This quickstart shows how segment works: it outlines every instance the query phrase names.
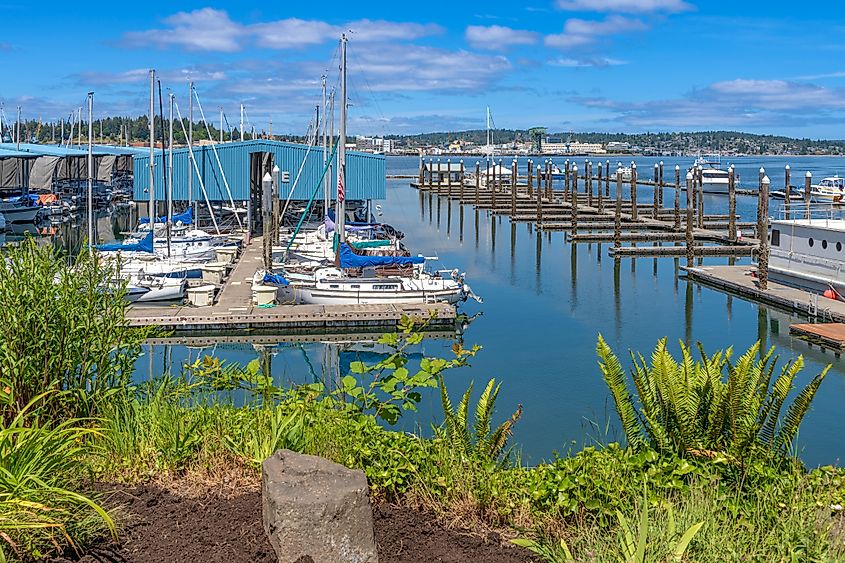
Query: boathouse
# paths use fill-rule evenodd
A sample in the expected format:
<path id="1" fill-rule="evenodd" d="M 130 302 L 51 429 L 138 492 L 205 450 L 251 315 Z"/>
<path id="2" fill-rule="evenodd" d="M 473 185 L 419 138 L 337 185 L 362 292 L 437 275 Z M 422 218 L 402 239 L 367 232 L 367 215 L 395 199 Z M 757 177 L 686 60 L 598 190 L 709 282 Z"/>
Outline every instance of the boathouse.
<path id="1" fill-rule="evenodd" d="M 196 202 L 227 202 L 230 198 L 237 202 L 250 201 L 250 195 L 260 191 L 262 177 L 275 166 L 279 167 L 278 197 L 283 200 L 289 197 L 293 201 L 307 201 L 312 198 L 323 199 L 324 154 L 322 148 L 272 140 L 247 140 L 194 146 L 193 153 L 196 164 L 193 171 L 191 197 Z M 386 195 L 385 156 L 347 151 L 347 170 L 345 182 L 346 199 L 363 201 L 384 199 Z M 173 149 L 173 201 L 188 201 L 189 152 L 187 146 Z M 134 185 L 133 196 L 136 201 L 149 201 L 149 153 L 134 157 Z M 160 149 L 155 149 L 154 180 L 155 199 L 160 201 L 166 198 L 164 176 L 168 155 Z M 336 166 L 329 166 L 326 174 L 329 178 L 330 198 L 336 197 Z"/>

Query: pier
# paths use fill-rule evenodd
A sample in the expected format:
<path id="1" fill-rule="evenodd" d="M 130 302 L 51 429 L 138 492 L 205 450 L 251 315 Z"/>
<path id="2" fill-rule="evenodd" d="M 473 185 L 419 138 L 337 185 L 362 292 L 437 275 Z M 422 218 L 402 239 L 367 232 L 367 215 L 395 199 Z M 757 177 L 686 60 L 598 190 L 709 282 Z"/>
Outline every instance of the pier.
<path id="1" fill-rule="evenodd" d="M 737 190 L 731 169 L 727 196 L 730 202 L 728 214 L 706 214 L 701 170 L 687 173 L 682 183 L 680 168 L 674 168 L 674 182 L 665 181 L 663 166 L 654 166 L 654 180 L 639 179 L 635 165 L 630 178 L 623 180 L 621 171 L 611 170 L 609 161 L 595 166 L 587 160 L 580 171 L 574 162 L 567 161 L 562 171 L 553 173 L 551 160 L 535 164 L 529 159 L 525 172 L 520 176 L 517 160 L 512 160 L 509 171 L 501 160 L 484 168 L 478 162 L 469 174 L 462 163 L 421 161 L 418 177 L 411 185 L 424 193 L 457 201 L 491 213 L 509 217 L 511 221 L 534 223 L 539 231 L 566 231 L 567 239 L 573 242 L 611 242 L 607 253 L 615 258 L 632 257 L 685 256 L 689 267 L 695 258 L 707 256 L 740 257 L 756 256 L 761 245 L 759 233 L 768 233 L 768 185 L 761 174 L 759 189 L 753 192 Z M 756 221 L 742 221 L 736 210 L 736 196 L 746 193 L 757 194 L 758 200 Z M 636 194 L 639 185 L 655 186 L 650 201 L 642 201 Z"/>
<path id="2" fill-rule="evenodd" d="M 289 305 L 283 304 L 267 307 L 252 305 L 252 281 L 254 273 L 262 264 L 263 237 L 257 237 L 245 244 L 243 251 L 221 286 L 212 305 L 204 307 L 185 305 L 169 306 L 137 304 L 131 306 L 128 315 L 129 326 L 156 326 L 176 332 L 270 330 L 325 332 L 336 333 L 340 330 L 362 330 L 374 332 L 395 329 L 401 319 L 406 316 L 421 321 L 427 321 L 427 327 L 436 330 L 445 330 L 455 326 L 457 319 L 455 308 L 446 303 L 420 304 L 302 305 Z"/>

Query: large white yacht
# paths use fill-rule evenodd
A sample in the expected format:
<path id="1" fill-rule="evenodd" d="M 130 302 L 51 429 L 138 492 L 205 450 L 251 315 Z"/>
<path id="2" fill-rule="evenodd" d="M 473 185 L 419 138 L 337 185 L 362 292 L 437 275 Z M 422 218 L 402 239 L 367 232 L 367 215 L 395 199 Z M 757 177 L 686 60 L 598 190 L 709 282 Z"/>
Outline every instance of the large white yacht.
<path id="1" fill-rule="evenodd" d="M 845 197 L 845 178 L 837 176 L 823 178 L 819 184 L 813 184 L 811 187 L 811 200 L 815 203 L 841 203 Z"/>
<path id="2" fill-rule="evenodd" d="M 845 296 L 845 273 L 842 268 L 845 264 L 845 218 L 833 216 L 837 213 L 830 210 L 827 217 L 819 217 L 819 210 L 813 210 L 810 218 L 779 219 L 771 222 L 770 241 L 769 278 L 775 281 L 817 292 L 823 292 L 832 288 L 839 296 Z"/>
<path id="3" fill-rule="evenodd" d="M 721 158 L 717 155 L 705 155 L 698 157 L 694 163 L 693 168 L 700 168 L 702 181 L 702 191 L 708 193 L 727 194 L 729 191 L 729 170 L 721 169 Z M 734 183 L 737 188 L 739 187 L 739 176 L 735 173 Z"/>

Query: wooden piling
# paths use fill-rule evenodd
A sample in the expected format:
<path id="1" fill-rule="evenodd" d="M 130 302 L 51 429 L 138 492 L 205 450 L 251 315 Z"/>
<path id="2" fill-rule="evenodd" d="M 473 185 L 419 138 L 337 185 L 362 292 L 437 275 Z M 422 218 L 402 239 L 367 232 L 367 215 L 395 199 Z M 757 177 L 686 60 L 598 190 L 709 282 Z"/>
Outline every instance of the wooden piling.
<path id="1" fill-rule="evenodd" d="M 537 208 L 537 221 L 536 223 L 538 231 L 542 228 L 543 218 L 543 211 L 542 206 L 543 192 L 538 186 L 536 202 Z M 548 164 L 546 167 L 548 171 Z"/>
<path id="2" fill-rule="evenodd" d="M 564 164 L 564 174 L 563 197 L 563 201 L 565 204 L 568 198 L 569 184 L 569 160 L 567 159 Z"/>
<path id="3" fill-rule="evenodd" d="M 759 288 L 763 291 L 767 290 L 768 282 L 768 265 L 769 253 L 768 230 L 768 198 L 770 183 L 769 177 L 765 176 L 761 179 L 760 188 L 760 203 L 761 217 L 759 218 L 758 233 L 759 246 L 758 255 L 758 274 Z"/>
<path id="4" fill-rule="evenodd" d="M 533 183 L 533 178 L 532 174 L 533 170 L 533 160 L 529 159 L 527 166 L 527 194 L 530 199 L 533 195 L 532 187 Z"/>
<path id="5" fill-rule="evenodd" d="M 704 208 L 703 185 L 703 172 L 699 169 L 698 175 L 697 186 L 698 196 L 697 198 L 698 202 L 697 217 L 698 227 L 703 229 L 704 223 L 704 214 L 705 216 Z"/>
<path id="6" fill-rule="evenodd" d="M 636 164 L 632 162 L 631 169 L 631 199 L 632 203 L 631 212 L 631 217 L 633 221 L 638 221 L 637 194 L 637 168 Z"/>
<path id="7" fill-rule="evenodd" d="M 517 172 L 517 161 L 515 158 L 512 162 L 512 169 L 511 196 L 511 216 L 516 215 L 517 209 L 517 181 L 518 177 Z"/>
<path id="8" fill-rule="evenodd" d="M 736 200 L 735 177 L 735 170 L 732 164 L 729 168 L 728 185 L 729 206 L 728 219 L 729 223 L 728 228 L 728 236 L 730 241 L 734 242 L 737 238 L 736 213 Z"/>
<path id="9" fill-rule="evenodd" d="M 430 157 L 429 162 L 428 182 L 428 186 L 429 190 L 433 187 L 433 161 Z"/>
<path id="10" fill-rule="evenodd" d="M 475 182 L 474 205 L 477 211 L 479 205 L 480 193 L 480 162 L 477 160 L 475 170 Z"/>
<path id="11" fill-rule="evenodd" d="M 585 170 L 585 187 L 588 194 L 588 207 L 594 207 L 593 200 L 593 190 L 592 167 L 592 162 L 587 162 Z"/>
<path id="12" fill-rule="evenodd" d="M 656 162 L 654 165 L 654 183 L 653 196 L 652 219 L 658 219 L 659 195 L 658 197 L 659 183 L 659 172 L 658 165 Z"/>
<path id="13" fill-rule="evenodd" d="M 788 221 L 790 218 L 790 166 L 788 163 L 785 167 L 785 176 L 784 193 L 785 195 L 784 204 L 785 217 Z"/>
<path id="14" fill-rule="evenodd" d="M 573 164 L 572 167 L 572 189 L 571 212 L 571 233 L 573 236 L 577 234 L 577 225 L 578 203 L 578 194 L 577 190 L 578 172 L 577 165 Z"/>
<path id="15" fill-rule="evenodd" d="M 805 207 L 805 219 L 811 219 L 811 210 L 810 210 L 812 182 L 812 173 L 808 170 L 805 175 L 804 199 Z"/>
<path id="16" fill-rule="evenodd" d="M 658 197 L 658 206 L 662 207 L 664 204 L 664 164 L 661 160 L 659 163 L 658 188 L 659 188 Z"/>
<path id="17" fill-rule="evenodd" d="M 451 163 L 451 159 L 447 159 L 447 198 L 451 200 L 452 194 L 452 184 Z"/>
<path id="18" fill-rule="evenodd" d="M 616 201 L 614 217 L 614 238 L 613 242 L 615 250 L 621 248 L 621 222 L 622 200 L 622 174 L 621 167 L 618 167 L 616 175 Z"/>
<path id="19" fill-rule="evenodd" d="M 694 250 L 693 246 L 694 242 L 693 235 L 693 210 L 690 197 L 687 198 L 686 221 L 686 231 L 685 229 L 686 239 L 685 241 L 686 247 L 687 267 L 694 267 Z M 693 174 L 688 171 L 686 178 L 686 186 L 688 195 L 694 188 L 693 185 Z"/>
<path id="20" fill-rule="evenodd" d="M 425 170 L 424 161 L 421 153 L 420 157 L 419 170 L 419 175 L 418 182 L 421 187 L 424 185 L 424 180 Z"/>
<path id="21" fill-rule="evenodd" d="M 553 163 L 551 159 L 547 162 L 546 189 L 546 198 L 549 202 L 553 202 Z"/>
<path id="22" fill-rule="evenodd" d="M 756 226 L 755 236 L 760 239 L 761 235 L 762 219 L 763 213 L 762 190 L 763 178 L 766 177 L 764 168 L 761 167 L 759 172 L 758 187 L 758 191 Z"/>
<path id="23" fill-rule="evenodd" d="M 679 232 L 680 228 L 680 166 L 676 164 L 675 171 L 675 183 L 674 206 L 674 229 Z"/>
<path id="24" fill-rule="evenodd" d="M 464 200 L 464 195 L 465 173 L 465 166 L 462 158 L 460 161 L 460 179 L 459 198 L 459 202 L 462 204 Z"/>
<path id="25" fill-rule="evenodd" d="M 606 159 L 605 168 L 605 197 L 610 198 L 610 161 Z"/>
<path id="26" fill-rule="evenodd" d="M 604 190 L 603 189 L 602 174 L 603 166 L 599 161 L 597 172 L 598 172 L 597 189 L 597 196 L 598 200 L 597 204 L 599 213 L 603 213 L 604 211 L 603 194 Z"/>

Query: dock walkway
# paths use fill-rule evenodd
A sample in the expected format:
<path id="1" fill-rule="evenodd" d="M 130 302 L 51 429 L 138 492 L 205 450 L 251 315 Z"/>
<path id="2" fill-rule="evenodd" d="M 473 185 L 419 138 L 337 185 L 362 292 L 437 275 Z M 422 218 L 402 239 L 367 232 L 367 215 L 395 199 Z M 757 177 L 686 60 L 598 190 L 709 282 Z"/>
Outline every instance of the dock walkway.
<path id="1" fill-rule="evenodd" d="M 128 313 L 129 326 L 156 326 L 175 331 L 222 331 L 264 329 L 295 330 L 346 330 L 379 328 L 394 329 L 404 315 L 426 321 L 433 313 L 435 317 L 428 327 L 441 329 L 455 325 L 457 316 L 454 307 L 446 303 L 424 304 L 298 305 L 278 305 L 271 307 L 257 307 L 252 304 L 252 279 L 255 272 L 262 265 L 262 237 L 251 239 L 244 249 L 218 294 L 214 305 L 208 307 L 145 305 L 132 305 Z"/>

